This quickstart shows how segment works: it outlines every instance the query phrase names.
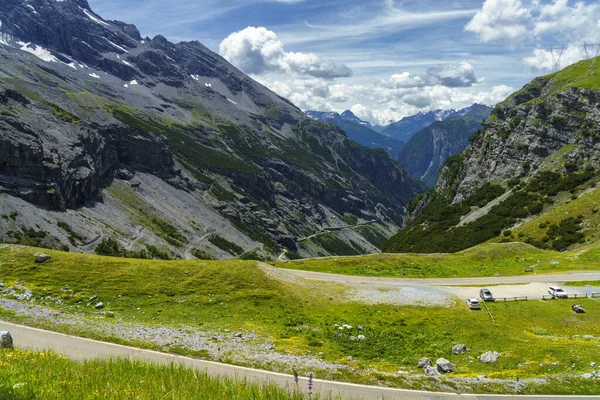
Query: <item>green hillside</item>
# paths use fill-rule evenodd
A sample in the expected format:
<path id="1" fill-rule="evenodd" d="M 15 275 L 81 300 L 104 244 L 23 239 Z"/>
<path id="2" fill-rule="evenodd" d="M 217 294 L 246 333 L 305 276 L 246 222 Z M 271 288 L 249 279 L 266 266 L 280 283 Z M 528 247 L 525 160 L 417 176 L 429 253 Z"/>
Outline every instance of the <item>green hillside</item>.
<path id="1" fill-rule="evenodd" d="M 560 216 L 557 211 L 547 220 L 545 214 L 595 188 L 600 178 L 600 152 L 597 145 L 600 139 L 600 114 L 596 105 L 600 86 L 600 58 L 578 62 L 559 72 L 536 79 L 495 107 L 493 113 L 483 124 L 484 128 L 471 138 L 471 145 L 461 154 L 450 157 L 442 171 L 439 184 L 427 194 L 413 200 L 407 207 L 412 214 L 402 230 L 383 245 L 383 251 L 406 253 L 456 252 L 493 239 L 499 241 L 525 241 L 538 247 L 566 250 L 597 239 L 593 228 L 585 228 L 595 222 L 591 213 Z M 534 219 L 543 233 L 536 232 L 530 228 L 518 228 Z"/>

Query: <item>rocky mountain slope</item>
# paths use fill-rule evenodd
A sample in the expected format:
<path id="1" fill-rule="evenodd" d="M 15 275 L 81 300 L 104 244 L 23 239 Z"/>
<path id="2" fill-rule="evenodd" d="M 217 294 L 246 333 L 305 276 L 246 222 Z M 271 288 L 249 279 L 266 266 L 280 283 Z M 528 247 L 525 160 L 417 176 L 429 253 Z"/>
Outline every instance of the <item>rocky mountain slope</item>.
<path id="1" fill-rule="evenodd" d="M 463 116 L 455 116 L 442 121 L 437 121 L 414 135 L 395 157 L 405 167 L 411 176 L 424 182 L 428 187 L 432 187 L 437 183 L 439 172 L 448 157 L 459 153 L 466 149 L 469 144 L 469 138 L 480 129 L 482 121 L 489 117 L 492 107 L 476 104 Z"/>
<path id="2" fill-rule="evenodd" d="M 348 109 L 341 114 L 334 112 L 309 111 L 305 114 L 318 121 L 330 123 L 342 129 L 351 139 L 364 146 L 371 148 L 380 148 L 386 150 L 391 156 L 396 154 L 404 147 L 404 142 L 402 142 L 376 132 L 372 127 L 370 123 L 361 120 L 357 117 Z"/>
<path id="3" fill-rule="evenodd" d="M 117 21 L 105 21 L 91 10 L 86 0 L 3 0 L 0 9 L 0 241 L 47 246 L 85 252 L 159 258 L 274 258 L 286 247 L 291 255 L 334 255 L 337 248 L 313 245 L 307 250 L 299 240 L 319 232 L 345 229 L 339 240 L 347 247 L 362 252 L 378 251 L 376 244 L 358 229 L 366 223 L 380 236 L 389 237 L 402 224 L 405 204 L 422 189 L 383 151 L 367 149 L 350 140 L 339 128 L 308 119 L 297 107 L 246 76 L 198 42 L 169 43 L 164 37 L 142 38 L 135 26 Z"/>
<path id="4" fill-rule="evenodd" d="M 593 191 L 597 184 L 600 167 L 600 57 L 580 62 L 553 74 L 537 78 L 496 106 L 491 115 L 483 124 L 484 129 L 472 138 L 472 144 L 460 155 L 450 157 L 443 170 L 435 190 L 411 203 L 412 220 L 401 232 L 384 246 L 387 251 L 406 251 L 427 252 L 460 250 L 491 239 L 503 241 L 525 241 L 539 247 L 560 250 L 580 245 L 589 238 L 588 232 L 594 231 L 590 225 L 595 212 L 577 214 L 563 213 L 560 221 L 554 216 L 546 221 L 541 217 Z M 536 218 L 541 220 L 534 236 L 530 236 L 527 230 L 516 229 Z"/>
<path id="5" fill-rule="evenodd" d="M 455 116 L 461 116 L 469 112 L 472 106 L 461 110 L 437 110 L 426 112 L 420 112 L 414 115 L 406 117 L 398 121 L 385 126 L 379 126 L 374 128 L 379 132 L 394 139 L 404 142 L 408 142 L 413 135 L 425 128 L 438 121 L 442 121 Z"/>

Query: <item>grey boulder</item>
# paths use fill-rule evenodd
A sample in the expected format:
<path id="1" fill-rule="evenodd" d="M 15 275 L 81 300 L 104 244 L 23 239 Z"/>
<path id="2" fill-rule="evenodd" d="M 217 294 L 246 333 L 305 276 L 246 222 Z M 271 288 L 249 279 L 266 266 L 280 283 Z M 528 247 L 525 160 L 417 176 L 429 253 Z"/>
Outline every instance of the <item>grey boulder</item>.
<path id="1" fill-rule="evenodd" d="M 451 362 L 446 359 L 442 358 L 440 358 L 436 360 L 436 365 L 439 372 L 444 373 L 449 373 L 453 371 L 453 366 Z"/>
<path id="2" fill-rule="evenodd" d="M 12 336 L 11 336 L 10 332 L 6 331 L 0 331 L 0 348 L 6 348 L 10 349 L 14 348 Z"/>
<path id="3" fill-rule="evenodd" d="M 457 355 L 459 355 L 465 353 L 467 350 L 467 348 L 465 344 L 456 344 L 452 349 L 452 354 Z"/>
<path id="4" fill-rule="evenodd" d="M 34 255 L 36 264 L 37 263 L 43 263 L 51 259 L 51 256 L 48 255 L 43 253 L 37 253 L 35 254 Z"/>
<path id="5" fill-rule="evenodd" d="M 497 352 L 488 351 L 480 356 L 479 360 L 484 363 L 493 363 L 497 361 L 497 360 L 500 356 L 501 355 Z"/>
<path id="6" fill-rule="evenodd" d="M 417 366 L 419 367 L 417 368 L 424 368 L 429 367 L 433 364 L 431 364 L 431 360 L 428 358 L 424 357 L 420 359 Z"/>
<path id="7" fill-rule="evenodd" d="M 433 377 L 438 377 L 442 374 L 437 369 L 431 366 L 427 366 L 425 369 L 425 372 L 426 376 Z"/>

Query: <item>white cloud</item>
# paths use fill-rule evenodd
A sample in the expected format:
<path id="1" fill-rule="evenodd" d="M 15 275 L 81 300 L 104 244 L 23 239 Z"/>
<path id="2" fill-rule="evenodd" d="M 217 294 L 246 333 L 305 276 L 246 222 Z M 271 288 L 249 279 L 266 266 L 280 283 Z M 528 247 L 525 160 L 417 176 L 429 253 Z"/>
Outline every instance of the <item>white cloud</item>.
<path id="1" fill-rule="evenodd" d="M 582 46 L 586 43 L 594 43 L 600 41 L 600 4 L 596 2 L 586 3 L 582 1 L 556 0 L 486 0 L 482 8 L 465 27 L 466 30 L 477 34 L 481 42 L 507 42 L 512 48 L 535 43 L 538 47 L 532 55 L 523 59 L 523 64 L 529 67 L 532 72 L 547 71 L 553 70 L 555 66 L 562 68 L 580 60 L 594 55 L 590 45 L 588 55 Z M 565 49 L 550 51 L 540 49 L 552 45 L 561 45 L 566 44 Z"/>
<path id="2" fill-rule="evenodd" d="M 378 7 L 375 1 L 365 2 L 365 6 L 345 14 L 349 18 L 342 21 L 335 20 L 335 23 L 323 24 L 313 24 L 306 22 L 301 31 L 288 33 L 285 38 L 285 43 L 304 43 L 356 38 L 362 40 L 368 37 L 376 36 L 387 33 L 396 33 L 430 25 L 438 23 L 444 23 L 473 16 L 477 10 L 466 9 L 437 11 L 438 10 L 428 11 L 412 12 L 394 5 L 392 1 L 383 1 L 383 7 Z"/>
<path id="3" fill-rule="evenodd" d="M 494 42 L 506 40 L 514 44 L 527 33 L 526 22 L 531 19 L 531 14 L 529 9 L 523 6 L 521 0 L 486 0 L 482 8 L 471 20 L 466 26 L 465 30 L 476 33 L 482 42 Z"/>
<path id="4" fill-rule="evenodd" d="M 413 74 L 406 72 L 392 75 L 389 79 L 382 82 L 383 86 L 394 89 L 426 87 L 439 85 L 449 87 L 469 87 L 482 81 L 476 76 L 472 65 L 465 61 L 457 63 L 450 63 L 442 64 L 428 68 L 424 75 Z"/>
<path id="5" fill-rule="evenodd" d="M 432 67 L 427 70 L 427 74 L 443 86 L 450 87 L 469 87 L 480 81 L 475 75 L 472 65 L 465 61 L 463 61 L 457 64 L 445 64 L 438 66 Z"/>
<path id="6" fill-rule="evenodd" d="M 537 49 L 533 51 L 533 55 L 523 59 L 523 64 L 527 66 L 532 72 L 549 71 L 553 71 L 556 62 L 560 68 L 567 66 L 586 58 L 585 51 L 584 49 L 578 46 L 570 46 L 562 50 L 560 49 L 554 50 L 554 56 L 550 50 Z"/>
<path id="7" fill-rule="evenodd" d="M 450 88 L 442 86 L 434 86 L 421 88 L 403 89 L 391 89 L 379 88 L 376 95 L 381 95 L 386 91 L 391 100 L 382 106 L 363 105 L 368 103 L 356 103 L 349 109 L 360 118 L 373 124 L 385 125 L 399 120 L 406 116 L 413 115 L 421 111 L 429 111 L 439 109 L 461 108 L 476 103 L 481 103 L 491 105 L 495 104 L 503 100 L 515 90 L 505 85 L 495 86 L 489 90 L 481 91 L 466 90 L 461 88 Z"/>
<path id="8" fill-rule="evenodd" d="M 270 72 L 283 73 L 294 73 L 328 79 L 340 77 L 348 77 L 352 75 L 352 70 L 345 65 L 338 65 L 332 60 L 325 60 L 314 53 L 286 52 L 282 43 L 277 37 L 276 33 L 263 27 L 249 27 L 241 31 L 232 33 L 222 41 L 219 47 L 219 53 L 231 63 L 247 73 L 259 75 Z"/>
<path id="9" fill-rule="evenodd" d="M 513 90 L 505 86 L 484 91 L 476 88 L 475 84 L 482 81 L 475 76 L 471 63 L 465 61 L 430 67 L 423 76 L 407 72 L 393 75 L 372 85 L 367 82 L 359 84 L 333 83 L 327 79 L 300 77 L 284 80 L 278 75 L 260 76 L 260 81 L 281 95 L 287 97 L 303 110 L 334 111 L 340 112 L 349 109 L 362 119 L 372 123 L 384 125 L 420 111 L 465 107 L 477 102 L 493 104 L 505 99 Z"/>
<path id="10" fill-rule="evenodd" d="M 384 85 L 396 89 L 403 88 L 422 87 L 427 85 L 427 80 L 420 76 L 412 74 L 408 72 L 402 72 L 404 73 L 396 74 L 392 75 L 388 81 L 384 82 Z"/>
<path id="11" fill-rule="evenodd" d="M 569 0 L 556 0 L 554 3 L 541 6 L 538 17 L 534 21 L 533 34 L 540 36 L 546 34 L 554 35 L 559 37 L 563 40 L 568 40 L 572 41 L 583 40 L 596 41 L 600 39 L 600 5 L 596 4 L 587 4 L 578 1 L 573 7 L 569 6 Z"/>
<path id="12" fill-rule="evenodd" d="M 595 41 L 600 40 L 600 5 L 596 3 L 589 4 L 579 1 L 571 5 L 569 0 L 557 0 L 547 1 L 533 0 L 529 1 L 515 0 L 486 0 L 482 8 L 471 20 L 464 29 L 477 34 L 481 42 L 494 42 L 507 41 L 514 46 L 521 45 L 530 40 L 540 39 L 544 37 L 552 37 L 561 41 Z"/>

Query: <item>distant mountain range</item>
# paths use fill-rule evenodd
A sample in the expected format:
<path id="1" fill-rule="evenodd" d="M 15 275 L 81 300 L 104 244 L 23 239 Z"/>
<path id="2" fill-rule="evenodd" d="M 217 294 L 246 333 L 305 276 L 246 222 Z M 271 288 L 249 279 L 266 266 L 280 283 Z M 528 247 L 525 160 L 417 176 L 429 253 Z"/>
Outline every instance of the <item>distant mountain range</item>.
<path id="1" fill-rule="evenodd" d="M 405 117 L 399 121 L 390 124 L 386 126 L 378 126 L 374 127 L 374 130 L 392 138 L 406 143 L 411 139 L 413 135 L 437 121 L 443 121 L 449 118 L 457 116 L 463 116 L 473 109 L 477 104 L 471 106 L 460 110 L 449 109 L 451 110 L 437 110 L 426 112 L 421 112 L 412 116 Z"/>
<path id="2" fill-rule="evenodd" d="M 457 115 L 448 118 L 442 121 L 437 121 L 415 134 L 407 143 L 395 158 L 404 165 L 411 176 L 422 181 L 429 187 L 433 187 L 437 182 L 440 170 L 448 158 L 465 150 L 469 144 L 469 138 L 479 130 L 483 121 L 491 115 L 492 107 L 480 104 L 475 104 L 467 109 L 467 113 L 461 116 Z"/>
<path id="3" fill-rule="evenodd" d="M 334 112 L 306 111 L 305 114 L 316 120 L 333 124 L 344 130 L 349 138 L 366 147 L 384 149 L 405 167 L 410 176 L 423 182 L 431 188 L 437 182 L 439 171 L 449 156 L 460 153 L 468 146 L 470 137 L 481 128 L 481 123 L 490 115 L 492 108 L 482 104 L 473 104 L 472 106 L 459 110 L 437 110 L 406 117 L 399 121 L 386 126 L 373 126 L 368 122 L 362 120 L 348 109 L 342 113 Z"/>
<path id="4" fill-rule="evenodd" d="M 356 116 L 348 109 L 341 114 L 336 112 L 322 112 L 309 110 L 304 113 L 314 119 L 323 122 L 328 122 L 344 130 L 349 138 L 362 145 L 371 148 L 380 148 L 384 149 L 391 155 L 395 155 L 401 150 L 405 143 L 382 134 L 375 131 L 370 123 L 362 120 Z"/>

